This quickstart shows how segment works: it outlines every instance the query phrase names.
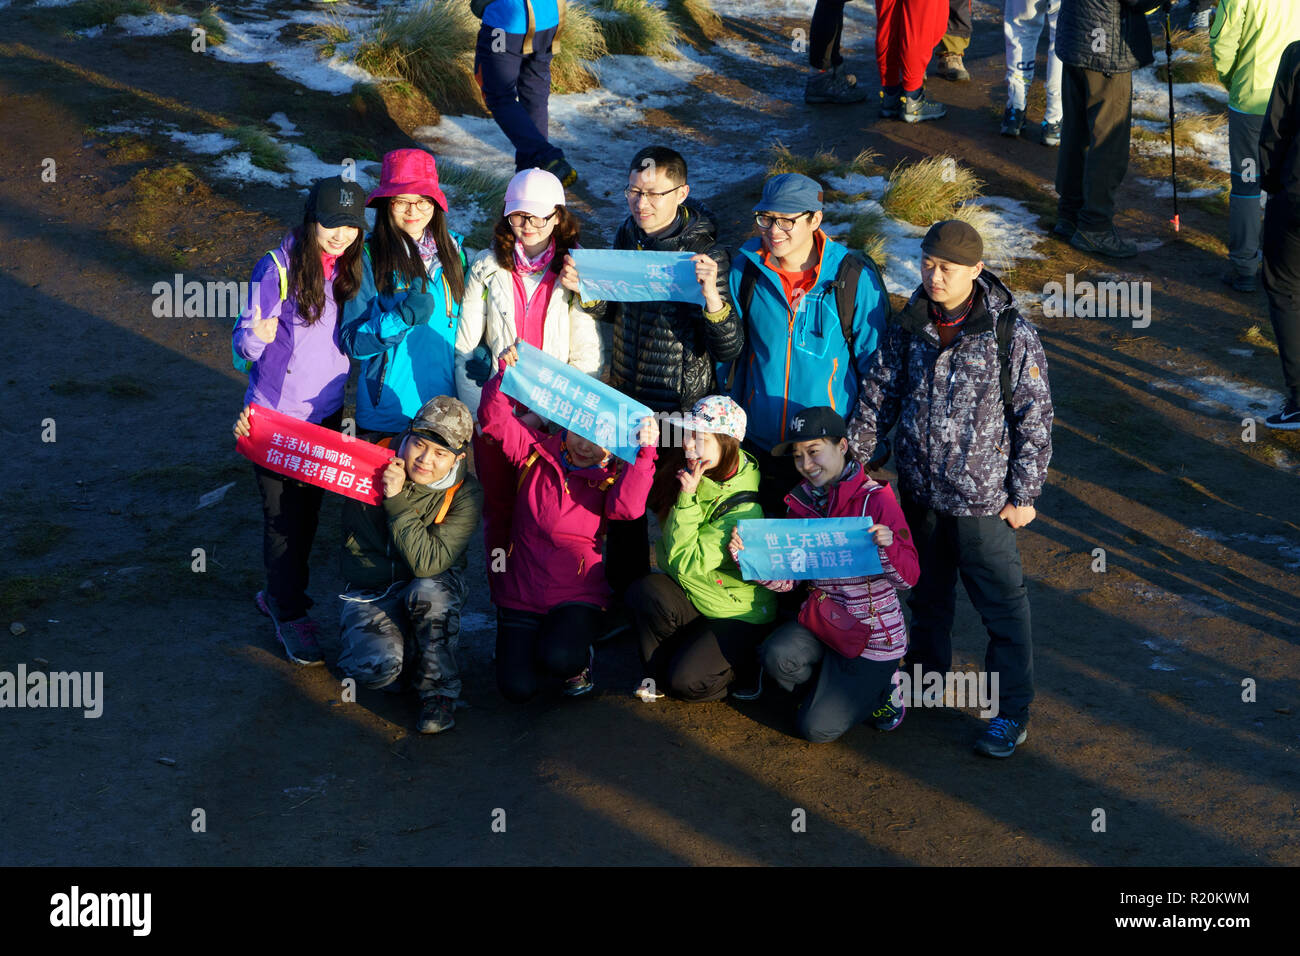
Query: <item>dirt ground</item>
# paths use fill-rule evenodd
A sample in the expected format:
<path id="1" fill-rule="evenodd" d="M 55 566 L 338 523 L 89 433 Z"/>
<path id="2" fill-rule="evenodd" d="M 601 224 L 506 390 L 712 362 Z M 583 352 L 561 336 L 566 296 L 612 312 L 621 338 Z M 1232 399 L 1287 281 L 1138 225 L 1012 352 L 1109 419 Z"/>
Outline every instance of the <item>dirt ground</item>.
<path id="1" fill-rule="evenodd" d="M 454 732 L 431 739 L 414 733 L 415 703 L 381 693 L 342 703 L 338 673 L 288 663 L 251 599 L 261 582 L 259 501 L 249 465 L 234 453 L 230 430 L 244 386 L 229 364 L 229 318 L 155 318 L 155 281 L 242 279 L 301 210 L 295 191 L 217 183 L 187 170 L 164 143 L 121 142 L 93 131 L 122 116 L 153 116 L 179 125 L 263 118 L 276 108 L 319 136 L 370 142 L 373 154 L 412 143 L 397 123 L 346 98 L 299 91 L 267 69 L 189 57 L 179 40 L 70 40 L 11 9 L 0 51 L 1 290 L 11 357 L 0 390 L 9 411 L 0 427 L 13 456 L 1 471 L 0 669 L 103 671 L 104 715 L 29 709 L 0 711 L 0 745 L 9 763 L 0 795 L 0 864 L 547 864 L 1300 865 L 1300 664 L 1300 512 L 1295 501 L 1300 442 L 1259 429 L 1255 443 L 1243 442 L 1240 416 L 1157 382 L 1195 374 L 1280 389 L 1278 358 L 1249 327 L 1267 324 L 1264 294 L 1234 295 L 1219 283 L 1227 220 L 1187 203 L 1179 236 L 1167 229 L 1168 203 L 1139 182 L 1138 159 L 1120 193 L 1120 228 L 1163 244 L 1118 267 L 1054 243 L 1045 260 L 1021 261 L 1009 284 L 1029 290 L 1060 276 L 1150 279 L 1155 303 L 1151 326 L 1136 332 L 1124 320 L 1045 318 L 1031 309 L 1046 347 L 1057 414 L 1051 477 L 1035 522 L 1019 534 L 1035 618 L 1036 698 L 1028 743 L 1009 761 L 982 760 L 969 750 L 980 724 L 972 710 L 914 710 L 891 735 L 860 726 L 832 745 L 804 744 L 769 703 L 643 704 L 630 695 L 639 675 L 634 644 L 625 636 L 599 646 L 594 695 L 574 701 L 554 693 L 517 707 L 496 694 L 491 663 L 494 614 L 480 573 L 466 610 L 465 698 Z M 997 136 L 1003 66 L 1000 30 L 980 20 L 968 62 L 974 83 L 930 85 L 951 110 L 945 121 L 914 127 L 875 119 L 875 105 L 816 110 L 816 142 L 846 158 L 868 145 L 893 162 L 928 154 L 956 154 L 997 194 L 1024 199 L 1050 229 L 1055 151 Z M 328 500 L 317 542 L 312 590 L 322 619 L 335 618 L 340 502 Z M 790 67 L 790 103 L 774 102 L 739 75 L 725 95 L 774 136 L 800 100 L 803 72 Z M 709 199 L 738 243 L 759 187 L 756 178 Z M 963 594 L 955 637 L 958 670 L 980 666 L 986 635 Z M 755 149 L 755 136 L 712 129 L 704 105 L 685 103 L 669 136 L 734 136 L 737 150 Z M 786 24 L 729 25 L 738 34 L 768 39 Z M 652 130 L 634 129 L 612 147 L 630 152 Z M 221 500 L 200 509 L 200 496 L 234 482 Z M 43 159 L 57 161 L 57 181 L 42 182 Z M 192 571 L 194 548 L 204 548 L 206 571 Z M 1106 572 L 1093 571 L 1095 548 L 1105 549 Z M 617 223 L 604 211 L 593 238 Z"/>

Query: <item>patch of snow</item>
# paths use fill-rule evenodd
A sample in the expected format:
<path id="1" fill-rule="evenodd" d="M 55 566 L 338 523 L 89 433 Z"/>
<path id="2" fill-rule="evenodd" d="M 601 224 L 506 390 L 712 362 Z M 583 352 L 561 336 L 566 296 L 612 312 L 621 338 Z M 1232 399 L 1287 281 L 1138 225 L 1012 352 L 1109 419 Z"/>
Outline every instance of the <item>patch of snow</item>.
<path id="1" fill-rule="evenodd" d="M 193 27 L 195 20 L 191 17 L 180 16 L 164 13 L 152 13 L 143 15 L 124 15 L 117 18 L 115 25 L 124 32 L 131 36 L 145 37 L 162 35 L 183 30 L 187 32 Z"/>
<path id="2" fill-rule="evenodd" d="M 246 152 L 240 152 L 225 155 L 214 164 L 213 171 L 215 175 L 232 181 L 241 186 L 258 183 L 284 188 L 290 186 L 290 177 L 288 173 L 282 173 L 264 169 L 253 164 L 250 153 Z"/>
<path id="3" fill-rule="evenodd" d="M 284 112 L 275 112 L 269 118 L 269 122 L 279 128 L 281 136 L 297 136 L 301 135 L 296 125 L 290 121 Z"/>
<path id="4" fill-rule="evenodd" d="M 1243 357 L 1253 357 L 1256 352 L 1252 349 L 1228 348 L 1226 351 L 1230 354 Z"/>
<path id="5" fill-rule="evenodd" d="M 830 174 L 822 177 L 824 184 L 835 190 L 842 192 L 848 195 L 866 194 L 873 199 L 879 199 L 883 194 L 888 183 L 887 177 L 881 176 L 868 176 L 858 173 L 851 173 L 846 176 L 841 176 Z"/>
<path id="6" fill-rule="evenodd" d="M 1170 664 L 1161 657 L 1154 657 L 1148 669 L 1160 671 L 1175 671 L 1179 668 Z"/>
<path id="7" fill-rule="evenodd" d="M 1184 377 L 1176 380 L 1158 380 L 1150 383 L 1150 387 L 1157 389 L 1190 391 L 1198 398 L 1200 404 L 1225 409 L 1243 417 L 1255 414 L 1262 410 L 1278 407 L 1282 402 L 1281 394 L 1270 389 L 1250 385 L 1217 376 L 1205 376 L 1193 378 Z"/>
<path id="8" fill-rule="evenodd" d="M 205 155 L 215 155 L 236 149 L 240 144 L 235 140 L 220 133 L 192 134 L 174 128 L 162 130 L 163 134 L 193 152 Z"/>

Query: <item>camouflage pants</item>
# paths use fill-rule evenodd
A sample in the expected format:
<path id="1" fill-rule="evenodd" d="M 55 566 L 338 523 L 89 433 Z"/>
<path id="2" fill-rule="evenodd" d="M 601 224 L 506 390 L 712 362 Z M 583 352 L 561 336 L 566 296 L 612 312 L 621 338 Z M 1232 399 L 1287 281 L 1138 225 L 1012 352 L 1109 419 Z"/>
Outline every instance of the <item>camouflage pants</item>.
<path id="1" fill-rule="evenodd" d="M 462 571 L 452 569 L 431 578 L 418 578 L 382 593 L 353 591 L 343 597 L 339 667 L 346 675 L 355 678 L 360 685 L 372 689 L 386 688 L 404 675 L 422 699 L 437 695 L 458 699 L 461 689 L 460 671 L 454 654 L 460 627 L 460 612 L 469 590 Z"/>

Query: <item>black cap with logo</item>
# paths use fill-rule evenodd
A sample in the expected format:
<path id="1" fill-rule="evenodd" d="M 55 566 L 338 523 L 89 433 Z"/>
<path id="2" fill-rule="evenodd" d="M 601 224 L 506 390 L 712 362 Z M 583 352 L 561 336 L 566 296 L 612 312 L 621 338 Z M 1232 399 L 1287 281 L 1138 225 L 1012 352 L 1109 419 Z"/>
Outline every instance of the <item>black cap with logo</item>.
<path id="1" fill-rule="evenodd" d="M 327 229 L 349 226 L 365 231 L 367 227 L 365 218 L 366 194 L 360 185 L 341 176 L 319 180 L 313 185 L 307 199 L 307 218 Z"/>
<path id="2" fill-rule="evenodd" d="M 786 440 L 772 449 L 772 456 L 782 456 L 790 453 L 796 443 L 821 438 L 836 440 L 847 437 L 847 426 L 842 416 L 828 406 L 818 406 L 797 411 L 791 416 L 785 434 Z"/>

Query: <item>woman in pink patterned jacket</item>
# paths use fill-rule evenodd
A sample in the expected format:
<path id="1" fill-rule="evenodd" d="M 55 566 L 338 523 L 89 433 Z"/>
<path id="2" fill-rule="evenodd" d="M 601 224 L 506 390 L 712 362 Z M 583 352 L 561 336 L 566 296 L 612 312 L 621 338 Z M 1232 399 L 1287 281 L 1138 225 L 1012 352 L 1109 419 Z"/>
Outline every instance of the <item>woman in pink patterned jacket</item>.
<path id="1" fill-rule="evenodd" d="M 849 578 L 826 577 L 809 581 L 812 589 L 798 620 L 781 623 L 760 649 L 764 671 L 788 693 L 805 684 L 811 685 L 795 716 L 799 735 L 813 742 L 832 742 L 854 725 L 869 719 L 878 730 L 894 730 L 902 721 L 906 706 L 895 687 L 894 676 L 907 647 L 907 632 L 897 591 L 915 586 L 919 573 L 917 553 L 903 514 L 889 485 L 876 482 L 849 454 L 844 419 L 828 406 L 796 411 L 786 431 L 788 440 L 772 450 L 773 456 L 793 453 L 796 467 L 805 480 L 786 497 L 789 518 L 870 517 L 883 573 Z M 845 640 L 863 648 L 850 657 L 827 639 L 833 629 L 816 621 L 836 616 L 849 627 Z M 798 581 L 756 581 L 776 592 L 791 592 Z M 815 606 L 824 601 L 832 605 L 829 615 L 817 615 Z M 733 558 L 744 546 L 737 532 L 732 539 Z"/>

